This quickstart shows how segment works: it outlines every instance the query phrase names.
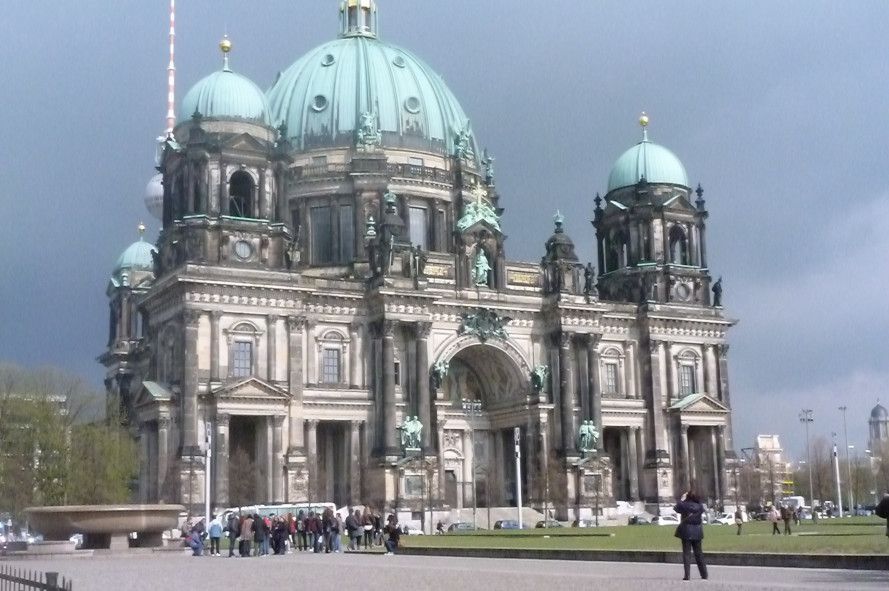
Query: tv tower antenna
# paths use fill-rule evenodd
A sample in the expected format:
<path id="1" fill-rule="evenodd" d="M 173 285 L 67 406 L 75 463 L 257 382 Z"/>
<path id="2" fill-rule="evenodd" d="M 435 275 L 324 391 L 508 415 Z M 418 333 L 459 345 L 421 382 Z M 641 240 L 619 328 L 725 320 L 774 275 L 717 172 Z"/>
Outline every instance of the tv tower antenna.
<path id="1" fill-rule="evenodd" d="M 176 123 L 175 106 L 175 74 L 176 70 L 175 65 L 175 0 L 170 0 L 170 18 L 169 41 L 169 54 L 168 77 L 168 106 L 166 118 L 167 126 L 165 136 L 168 137 L 172 135 Z"/>

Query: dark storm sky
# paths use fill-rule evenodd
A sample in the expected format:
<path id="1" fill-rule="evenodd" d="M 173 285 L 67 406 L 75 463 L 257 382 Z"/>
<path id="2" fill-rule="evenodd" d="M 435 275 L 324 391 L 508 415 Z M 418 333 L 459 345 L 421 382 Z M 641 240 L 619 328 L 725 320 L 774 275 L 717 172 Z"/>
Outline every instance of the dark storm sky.
<path id="1" fill-rule="evenodd" d="M 595 192 L 605 192 L 609 168 L 620 153 L 639 139 L 638 114 L 644 108 L 651 116 L 650 138 L 669 147 L 683 159 L 693 183 L 702 182 L 711 216 L 707 230 L 712 273 L 724 276 L 726 309 L 741 322 L 731 335 L 731 371 L 737 448 L 751 445 L 755 433 L 778 433 L 795 456 L 803 449 L 799 409 L 815 409 L 814 433 L 843 432 L 839 404 L 849 406 L 850 443 L 863 450 L 867 415 L 879 396 L 889 403 L 886 335 L 889 238 L 889 151 L 886 146 L 889 117 L 889 3 L 814 1 L 680 2 L 451 0 L 438 2 L 379 0 L 382 37 L 417 53 L 441 73 L 470 116 L 478 139 L 496 155 L 498 183 L 506 210 L 509 256 L 536 261 L 552 228 L 551 213 L 560 208 L 583 259 L 594 259 L 591 219 Z M 152 171 L 154 139 L 164 128 L 167 49 L 167 2 L 163 0 L 5 2 L 0 23 L 3 75 L 0 91 L 0 257 L 0 359 L 62 366 L 99 384 L 102 372 L 95 360 L 107 338 L 107 308 L 104 292 L 114 259 L 136 236 L 135 225 L 148 218 L 141 199 Z M 304 52 L 338 34 L 336 0 L 179 0 L 177 20 L 178 99 L 196 80 L 221 66 L 216 44 L 226 29 L 235 44 L 232 66 L 264 87 Z"/>

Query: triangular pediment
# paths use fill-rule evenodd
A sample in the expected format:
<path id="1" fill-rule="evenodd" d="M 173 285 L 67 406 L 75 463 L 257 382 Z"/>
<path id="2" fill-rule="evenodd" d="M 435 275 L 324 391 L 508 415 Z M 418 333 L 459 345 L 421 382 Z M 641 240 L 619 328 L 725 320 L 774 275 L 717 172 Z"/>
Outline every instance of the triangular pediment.
<path id="1" fill-rule="evenodd" d="M 489 222 L 486 219 L 482 218 L 477 220 L 464 229 L 459 230 L 461 234 L 478 234 L 485 231 L 495 236 L 499 235 L 503 232 L 500 227 Z"/>
<path id="2" fill-rule="evenodd" d="M 684 414 L 705 413 L 729 413 L 728 409 L 718 401 L 706 394 L 699 393 L 697 394 L 691 394 L 677 401 L 670 406 L 670 410 Z"/>
<path id="3" fill-rule="evenodd" d="M 262 152 L 266 151 L 266 146 L 258 140 L 249 134 L 243 133 L 233 137 L 224 143 L 222 147 L 227 150 L 247 151 Z"/>
<path id="4" fill-rule="evenodd" d="M 219 388 L 215 389 L 212 393 L 215 398 L 219 400 L 290 400 L 290 394 L 284 390 L 255 377 L 251 377 L 241 381 L 229 384 L 226 384 Z"/>
<path id="5" fill-rule="evenodd" d="M 173 393 L 165 386 L 157 382 L 149 381 L 144 381 L 134 402 L 136 408 L 162 402 L 169 402 L 173 397 Z"/>

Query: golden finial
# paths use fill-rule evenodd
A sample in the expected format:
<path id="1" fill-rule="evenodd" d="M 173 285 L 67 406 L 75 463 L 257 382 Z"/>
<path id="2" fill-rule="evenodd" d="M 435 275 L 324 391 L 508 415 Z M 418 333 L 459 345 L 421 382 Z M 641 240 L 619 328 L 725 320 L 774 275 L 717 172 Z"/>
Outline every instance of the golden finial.
<path id="1" fill-rule="evenodd" d="M 227 33 L 219 44 L 220 49 L 224 54 L 228 54 L 232 48 L 232 44 L 228 37 Z"/>
<path id="2" fill-rule="evenodd" d="M 643 111 L 640 116 L 639 121 L 640 126 L 644 128 L 648 126 L 649 122 L 649 118 L 645 111 Z"/>
<path id="3" fill-rule="evenodd" d="M 142 238 L 146 230 L 146 227 L 144 223 L 140 221 L 140 222 L 137 227 L 138 232 L 140 236 L 140 240 Z"/>

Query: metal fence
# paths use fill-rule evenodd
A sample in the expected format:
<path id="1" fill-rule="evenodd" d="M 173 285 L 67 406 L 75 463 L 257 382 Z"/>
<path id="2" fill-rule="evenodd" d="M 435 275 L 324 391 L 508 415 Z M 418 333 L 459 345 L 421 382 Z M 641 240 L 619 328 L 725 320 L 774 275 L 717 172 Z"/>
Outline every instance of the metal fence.
<path id="1" fill-rule="evenodd" d="M 72 582 L 59 577 L 59 573 L 51 572 L 44 573 L 20 569 L 15 569 L 8 565 L 0 565 L 0 591 L 72 591 Z"/>

